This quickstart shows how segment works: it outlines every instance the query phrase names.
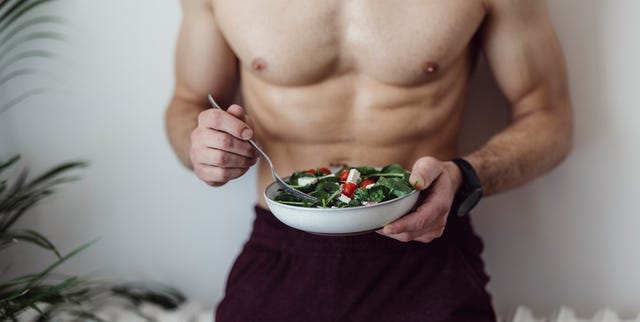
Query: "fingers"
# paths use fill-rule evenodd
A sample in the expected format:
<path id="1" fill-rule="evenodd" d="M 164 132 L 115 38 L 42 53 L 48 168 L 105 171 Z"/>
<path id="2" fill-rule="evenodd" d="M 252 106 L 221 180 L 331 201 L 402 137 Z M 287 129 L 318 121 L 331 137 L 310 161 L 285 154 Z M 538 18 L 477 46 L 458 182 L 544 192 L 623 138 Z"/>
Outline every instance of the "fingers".
<path id="1" fill-rule="evenodd" d="M 382 229 L 377 232 L 381 234 L 397 240 L 405 242 L 414 240 L 427 243 L 443 235 L 446 225 L 449 212 L 456 188 L 452 185 L 451 174 L 445 170 L 445 164 L 437 159 L 430 157 L 423 157 L 415 162 L 410 179 L 412 183 L 416 183 L 416 188 L 423 190 L 429 188 L 427 197 L 419 207 L 413 212 L 387 225 Z"/>
<path id="2" fill-rule="evenodd" d="M 442 173 L 444 169 L 441 161 L 435 158 L 431 157 L 422 157 L 415 162 L 412 169 L 412 173 L 410 177 L 410 183 L 414 185 L 418 190 L 423 190 L 429 187 Z"/>
<path id="3" fill-rule="evenodd" d="M 220 186 L 226 183 L 243 175 L 248 170 L 245 168 L 225 168 L 213 166 L 205 165 L 201 165 L 194 167 L 194 171 L 197 176 L 203 181 L 211 186 Z"/>
<path id="4" fill-rule="evenodd" d="M 220 186 L 243 175 L 252 166 L 256 163 L 257 159 L 256 153 L 247 140 L 253 137 L 253 131 L 245 121 L 244 109 L 238 105 L 233 105 L 226 111 L 215 109 L 209 109 L 199 114 L 197 127 L 191 134 L 191 141 L 190 156 L 195 174 L 203 181 L 212 186 Z"/>
<path id="5" fill-rule="evenodd" d="M 244 110 L 238 105 L 232 105 L 227 112 L 216 109 L 209 109 L 204 111 L 199 114 L 198 123 L 198 127 L 203 127 L 228 133 L 236 138 L 244 140 L 250 140 L 253 136 L 253 130 L 244 121 Z"/>
<path id="6" fill-rule="evenodd" d="M 226 168 L 248 168 L 252 166 L 257 162 L 257 158 L 245 156 L 216 149 L 208 148 L 203 148 L 202 151 L 193 154 L 191 157 L 192 162 L 210 166 L 214 166 Z"/>
<path id="7" fill-rule="evenodd" d="M 201 153 L 207 149 L 215 149 L 232 153 L 250 158 L 256 158 L 256 153 L 252 146 L 246 141 L 237 138 L 225 132 L 217 131 L 200 127 L 193 131 L 191 137 L 192 160 L 193 162 L 194 153 L 198 154 Z"/>
<path id="8" fill-rule="evenodd" d="M 429 230 L 439 230 L 441 225 L 445 223 L 451 205 L 443 198 L 439 198 L 437 190 L 429 196 L 422 205 L 421 205 L 413 212 L 385 226 L 383 231 L 393 234 L 403 232 L 423 232 Z"/>

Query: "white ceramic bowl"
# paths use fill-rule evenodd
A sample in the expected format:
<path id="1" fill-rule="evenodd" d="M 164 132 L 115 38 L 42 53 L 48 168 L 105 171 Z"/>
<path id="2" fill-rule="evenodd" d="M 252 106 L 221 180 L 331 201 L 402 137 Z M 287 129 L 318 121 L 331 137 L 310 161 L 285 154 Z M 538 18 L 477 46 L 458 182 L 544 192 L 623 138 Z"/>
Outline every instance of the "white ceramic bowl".
<path id="1" fill-rule="evenodd" d="M 291 227 L 312 233 L 327 235 L 351 235 L 369 232 L 376 230 L 408 213 L 416 203 L 419 195 L 418 189 L 402 197 L 372 205 L 352 208 L 308 208 L 283 204 L 273 200 L 278 193 L 279 185 L 275 181 L 266 188 L 264 195 L 271 212 L 282 222 Z"/>

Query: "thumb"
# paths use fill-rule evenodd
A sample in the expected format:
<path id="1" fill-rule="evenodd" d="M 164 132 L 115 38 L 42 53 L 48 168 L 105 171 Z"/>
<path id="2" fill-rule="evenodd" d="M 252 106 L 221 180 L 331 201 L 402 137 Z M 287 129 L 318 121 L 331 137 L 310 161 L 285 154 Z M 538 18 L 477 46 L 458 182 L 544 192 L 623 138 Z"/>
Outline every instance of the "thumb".
<path id="1" fill-rule="evenodd" d="M 417 160 L 414 164 L 412 169 L 412 173 L 409 179 L 411 184 L 415 186 L 416 189 L 423 190 L 427 188 L 439 177 L 443 170 L 442 165 L 440 161 L 432 157 L 424 157 Z"/>
<path id="2" fill-rule="evenodd" d="M 246 121 L 246 116 L 245 109 L 241 106 L 237 104 L 232 104 L 226 111 L 226 112 L 243 121 L 243 122 Z"/>

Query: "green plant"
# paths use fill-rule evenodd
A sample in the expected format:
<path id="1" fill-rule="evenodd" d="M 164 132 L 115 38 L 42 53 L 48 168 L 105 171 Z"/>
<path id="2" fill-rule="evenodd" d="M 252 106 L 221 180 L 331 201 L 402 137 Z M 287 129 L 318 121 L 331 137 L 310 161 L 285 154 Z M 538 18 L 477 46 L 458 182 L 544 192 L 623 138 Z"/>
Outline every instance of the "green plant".
<path id="1" fill-rule="evenodd" d="M 52 274 L 56 268 L 95 242 L 89 242 L 65 254 L 61 253 L 50 240 L 35 230 L 27 229 L 14 229 L 14 224 L 43 199 L 51 195 L 59 185 L 75 180 L 77 177 L 66 175 L 71 171 L 86 167 L 86 162 L 68 162 L 60 165 L 29 181 L 27 171 L 22 171 L 9 185 L 9 180 L 2 177 L 21 157 L 17 156 L 5 162 L 0 161 L 0 255 L 9 248 L 18 245 L 32 245 L 50 252 L 56 257 L 53 263 L 39 272 L 9 279 L 2 276 L 7 267 L 0 267 L 0 321 L 16 321 L 21 313 L 31 309 L 39 314 L 39 321 L 47 321 L 53 317 L 64 316 L 76 319 L 102 321 L 94 314 L 100 306 L 109 301 L 120 300 L 125 307 L 144 317 L 137 307 L 142 303 L 152 303 L 167 309 L 175 308 L 184 301 L 184 297 L 178 292 L 168 287 L 150 287 L 134 284 L 118 284 L 73 276 L 63 276 Z M 18 105 L 27 99 L 45 92 L 48 88 L 29 82 L 22 82 L 19 89 L 6 94 L 2 92 L 13 82 L 25 77 L 44 73 L 44 71 L 30 66 L 31 59 L 51 59 L 57 55 L 39 41 L 57 41 L 66 38 L 58 30 L 65 19 L 38 10 L 59 0 L 0 0 L 0 114 Z M 26 43 L 33 43 L 38 46 L 25 46 Z"/>
<path id="2" fill-rule="evenodd" d="M 44 319 L 61 314 L 78 318 L 90 318 L 97 321 L 103 321 L 92 313 L 105 302 L 116 297 L 126 300 L 129 309 L 135 310 L 138 304 L 146 302 L 155 304 L 167 309 L 175 308 L 184 301 L 184 296 L 170 288 L 151 288 L 141 285 L 131 284 L 119 285 L 102 281 L 83 279 L 75 276 L 67 277 L 52 276 L 51 272 L 69 259 L 90 246 L 93 241 L 81 246 L 64 255 L 43 235 L 33 230 L 13 229 L 14 224 L 41 200 L 53 194 L 58 185 L 76 180 L 77 176 L 70 176 L 66 173 L 88 166 L 85 162 L 68 162 L 53 168 L 29 181 L 27 171 L 23 170 L 11 184 L 2 175 L 21 159 L 17 156 L 0 165 L 0 252 L 12 246 L 23 244 L 36 246 L 52 253 L 58 259 L 39 273 L 21 276 L 8 280 L 0 280 L 0 321 L 16 320 L 20 313 L 28 309 L 36 310 Z"/>
<path id="3" fill-rule="evenodd" d="M 58 31 L 52 30 L 53 26 L 62 24 L 63 19 L 54 15 L 44 14 L 31 15 L 35 10 L 57 0 L 0 0 L 0 89 L 19 78 L 40 73 L 41 71 L 34 68 L 24 66 L 27 59 L 40 58 L 49 59 L 56 56 L 51 50 L 44 48 L 25 48 L 24 43 L 46 40 L 59 40 L 64 39 L 64 35 Z M 0 113 L 17 105 L 28 98 L 45 92 L 47 88 L 40 86 L 33 86 L 31 82 L 27 87 L 14 93 L 8 94 L 5 102 L 0 103 Z"/>

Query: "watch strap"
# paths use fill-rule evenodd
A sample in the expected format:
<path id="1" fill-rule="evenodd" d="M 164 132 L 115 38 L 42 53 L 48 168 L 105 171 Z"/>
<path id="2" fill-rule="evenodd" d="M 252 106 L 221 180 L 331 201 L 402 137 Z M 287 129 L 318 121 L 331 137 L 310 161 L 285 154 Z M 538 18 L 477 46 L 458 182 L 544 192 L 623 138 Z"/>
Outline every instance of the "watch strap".
<path id="1" fill-rule="evenodd" d="M 473 166 L 467 161 L 461 158 L 450 160 L 460 169 L 462 176 L 462 182 L 454 198 L 450 212 L 462 217 L 467 214 L 475 207 L 482 196 L 482 189 L 480 180 Z"/>

